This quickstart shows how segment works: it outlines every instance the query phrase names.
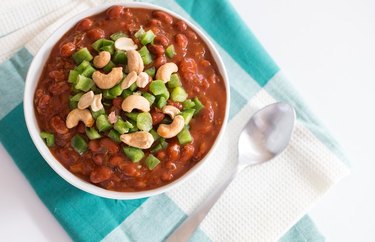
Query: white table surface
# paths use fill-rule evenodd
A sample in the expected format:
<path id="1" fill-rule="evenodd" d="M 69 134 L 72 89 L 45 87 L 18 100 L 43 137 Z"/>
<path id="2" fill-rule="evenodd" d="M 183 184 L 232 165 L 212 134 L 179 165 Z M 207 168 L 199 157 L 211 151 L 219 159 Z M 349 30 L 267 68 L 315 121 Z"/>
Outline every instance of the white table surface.
<path id="1" fill-rule="evenodd" d="M 374 150 L 375 122 L 375 81 L 372 73 L 375 68 L 375 10 L 375 1 L 371 0 L 319 0 L 311 1 L 289 0 L 280 1 L 274 0 L 231 0 L 234 6 L 287 76 L 315 113 L 341 144 L 352 163 L 352 175 L 337 185 L 320 201 L 312 208 L 310 214 L 327 240 L 336 242 L 367 241 L 374 240 L 373 229 L 375 222 L 375 193 L 373 187 L 375 183 L 375 161 L 369 153 Z M 70 241 L 69 237 L 40 201 L 1 145 L 0 146 L 0 227 L 1 241 Z"/>

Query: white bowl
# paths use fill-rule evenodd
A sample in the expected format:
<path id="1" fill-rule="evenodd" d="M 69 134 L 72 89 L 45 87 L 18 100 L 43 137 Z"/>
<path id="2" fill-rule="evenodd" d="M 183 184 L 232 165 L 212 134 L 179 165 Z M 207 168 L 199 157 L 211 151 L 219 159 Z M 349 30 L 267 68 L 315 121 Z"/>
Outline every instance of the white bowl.
<path id="1" fill-rule="evenodd" d="M 183 20 L 201 37 L 208 46 L 217 65 L 226 87 L 227 102 L 226 103 L 225 118 L 217 138 L 210 150 L 203 159 L 199 162 L 182 176 L 176 180 L 164 186 L 149 190 L 136 192 L 119 192 L 107 190 L 94 185 L 79 178 L 64 167 L 52 154 L 39 135 L 40 131 L 35 115 L 34 102 L 34 94 L 45 63 L 49 56 L 51 50 L 61 37 L 78 22 L 86 17 L 94 15 L 104 11 L 114 4 L 101 5 L 87 10 L 73 17 L 54 32 L 37 53 L 32 62 L 27 74 L 24 97 L 24 110 L 27 127 L 33 141 L 39 152 L 56 173 L 72 185 L 82 190 L 95 195 L 107 198 L 118 199 L 135 199 L 147 197 L 162 193 L 178 185 L 192 177 L 214 152 L 223 135 L 228 118 L 230 94 L 227 74 L 222 60 L 213 44 L 202 31 L 187 20 L 173 12 L 164 8 L 150 4 L 140 3 L 126 3 L 121 5 L 128 8 L 143 8 L 157 10 L 163 10 L 171 15 Z"/>

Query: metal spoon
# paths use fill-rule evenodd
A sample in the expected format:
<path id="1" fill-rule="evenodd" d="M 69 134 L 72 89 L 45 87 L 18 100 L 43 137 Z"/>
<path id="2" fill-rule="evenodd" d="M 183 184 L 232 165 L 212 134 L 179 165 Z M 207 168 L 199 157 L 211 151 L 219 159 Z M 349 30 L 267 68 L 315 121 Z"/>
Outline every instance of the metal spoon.
<path id="1" fill-rule="evenodd" d="M 278 102 L 267 106 L 256 112 L 244 127 L 240 135 L 238 145 L 238 157 L 236 166 L 228 177 L 217 188 L 167 239 L 166 242 L 183 242 L 188 241 L 193 233 L 228 186 L 239 173 L 246 167 L 261 164 L 271 160 L 280 154 L 287 146 L 291 138 L 295 122 L 296 116 L 295 112 L 292 106 L 286 103 Z"/>

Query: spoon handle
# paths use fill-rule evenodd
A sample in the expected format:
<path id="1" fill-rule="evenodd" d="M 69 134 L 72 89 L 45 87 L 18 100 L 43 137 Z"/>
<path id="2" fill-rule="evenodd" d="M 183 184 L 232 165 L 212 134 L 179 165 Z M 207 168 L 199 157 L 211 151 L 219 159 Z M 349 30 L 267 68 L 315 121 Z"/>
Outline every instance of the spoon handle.
<path id="1" fill-rule="evenodd" d="M 232 170 L 230 175 L 220 184 L 217 187 L 208 197 L 183 223 L 167 238 L 165 242 L 187 242 L 190 238 L 193 233 L 197 228 L 201 222 L 206 216 L 210 210 L 228 186 L 242 169 L 238 166 Z"/>

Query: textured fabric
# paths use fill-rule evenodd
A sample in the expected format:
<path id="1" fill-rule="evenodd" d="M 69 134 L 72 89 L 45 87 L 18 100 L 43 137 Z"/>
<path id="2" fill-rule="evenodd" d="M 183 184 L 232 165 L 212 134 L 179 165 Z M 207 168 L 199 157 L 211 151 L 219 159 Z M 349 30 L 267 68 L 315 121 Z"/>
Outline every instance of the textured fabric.
<path id="1" fill-rule="evenodd" d="M 343 157 L 338 146 L 311 114 L 287 82 L 277 67 L 227 1 L 150 0 L 146 1 L 166 7 L 191 20 L 201 27 L 212 39 L 224 60 L 230 80 L 231 99 L 230 120 L 224 139 L 213 156 L 194 178 L 168 193 L 147 199 L 124 201 L 104 199 L 83 192 L 70 185 L 53 172 L 36 150 L 30 138 L 27 134 L 22 107 L 22 94 L 25 74 L 33 56 L 48 37 L 57 27 L 76 13 L 102 2 L 101 0 L 83 1 L 66 0 L 57 2 L 44 0 L 37 3 L 31 0 L 14 0 L 0 10 L 0 44 L 8 47 L 0 49 L 0 140 L 41 199 L 73 239 L 81 241 L 162 241 L 204 199 L 220 178 L 225 176 L 233 164 L 236 154 L 236 141 L 242 127 L 254 111 L 277 100 L 287 100 L 296 107 L 298 115 L 297 126 L 290 145 L 282 155 L 270 163 L 248 169 L 231 185 L 193 236 L 191 241 L 274 241 L 283 236 L 280 241 L 324 241 L 311 220 L 305 215 L 308 209 L 329 189 L 349 172 L 345 164 L 340 161 Z M 239 33 L 247 38 L 234 37 Z M 15 89 L 17 95 L 10 95 Z"/>

